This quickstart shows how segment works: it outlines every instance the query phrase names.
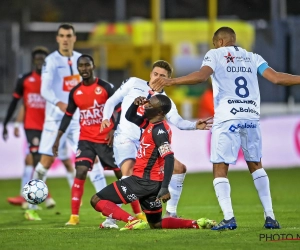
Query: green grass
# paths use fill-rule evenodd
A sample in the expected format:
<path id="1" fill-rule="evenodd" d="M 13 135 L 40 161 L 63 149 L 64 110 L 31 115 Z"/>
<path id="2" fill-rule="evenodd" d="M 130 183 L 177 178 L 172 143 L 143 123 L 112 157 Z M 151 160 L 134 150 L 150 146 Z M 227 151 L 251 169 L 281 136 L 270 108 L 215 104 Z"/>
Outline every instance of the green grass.
<path id="1" fill-rule="evenodd" d="M 239 229 L 232 231 L 217 232 L 209 230 L 147 230 L 135 231 L 101 230 L 97 227 L 102 220 L 89 204 L 89 200 L 94 191 L 89 181 L 86 182 L 83 204 L 80 211 L 80 224 L 75 227 L 64 227 L 65 222 L 69 219 L 70 211 L 70 192 L 66 179 L 49 179 L 47 183 L 51 192 L 57 203 L 57 207 L 51 210 L 42 209 L 39 213 L 43 221 L 26 221 L 23 216 L 23 211 L 18 207 L 9 205 L 6 201 L 6 197 L 16 195 L 19 190 L 19 180 L 0 180 L 0 250 L 14 249 L 82 249 L 113 250 L 138 249 L 142 250 L 167 249 L 300 249 L 300 240 L 272 242 L 259 239 L 261 234 L 292 234 L 294 238 L 300 235 L 300 205 L 299 184 L 300 168 L 272 170 L 267 171 L 269 175 L 274 208 L 276 217 L 282 225 L 282 230 L 266 230 L 262 228 L 264 222 L 263 211 L 250 174 L 246 171 L 236 172 L 232 171 L 229 175 L 232 191 L 232 198 L 233 206 Z M 212 184 L 212 173 L 203 173 L 201 174 L 191 174 L 186 176 L 183 192 L 178 209 L 178 214 L 185 218 L 197 219 L 202 217 L 206 217 L 220 221 L 223 217 L 216 199 Z M 122 206 L 130 212 L 130 205 Z M 114 178 L 108 178 L 108 182 L 112 182 Z M 118 226 L 125 225 L 121 221 Z"/>

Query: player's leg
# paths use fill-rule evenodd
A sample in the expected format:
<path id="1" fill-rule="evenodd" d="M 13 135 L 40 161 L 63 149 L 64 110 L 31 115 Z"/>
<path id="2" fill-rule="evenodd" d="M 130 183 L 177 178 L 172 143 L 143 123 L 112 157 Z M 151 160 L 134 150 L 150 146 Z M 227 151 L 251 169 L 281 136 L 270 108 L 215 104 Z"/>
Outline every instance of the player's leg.
<path id="1" fill-rule="evenodd" d="M 242 148 L 244 153 L 244 156 L 253 179 L 255 187 L 258 193 L 261 202 L 264 209 L 264 213 L 265 221 L 264 227 L 268 229 L 279 229 L 280 226 L 274 215 L 271 196 L 269 180 L 268 176 L 266 172 L 262 167 L 261 160 L 262 154 L 261 135 L 259 123 L 258 121 L 246 121 L 242 124 L 248 124 L 247 128 L 241 129 Z"/>
<path id="2" fill-rule="evenodd" d="M 83 194 L 84 190 L 84 186 L 87 175 L 89 169 L 91 169 L 95 158 L 96 154 L 91 143 L 87 141 L 79 141 L 78 148 L 76 156 L 75 165 L 76 172 L 74 182 L 71 191 L 71 215 L 69 221 L 65 225 L 77 225 L 79 222 L 79 213 L 81 201 Z"/>
<path id="3" fill-rule="evenodd" d="M 171 197 L 171 199 L 167 201 L 166 209 L 166 213 L 164 217 L 177 217 L 177 207 L 182 191 L 183 187 L 183 183 L 186 173 L 186 166 L 179 161 L 175 158 L 174 165 L 174 169 L 172 177 L 169 186 L 169 190 Z"/>
<path id="4" fill-rule="evenodd" d="M 103 188 L 107 186 L 106 179 L 104 175 L 104 171 L 97 156 L 96 156 L 92 170 L 88 173 L 89 175 L 90 180 L 95 188 L 95 191 L 98 192 L 102 190 Z"/>
<path id="5" fill-rule="evenodd" d="M 238 129 L 234 130 L 228 129 L 232 126 L 232 121 L 228 121 L 217 125 L 214 125 L 212 129 L 211 146 L 211 161 L 213 164 L 213 175 L 214 177 L 213 184 L 218 201 L 224 215 L 224 219 L 216 226 L 211 229 L 216 230 L 229 229 L 231 230 L 237 227 L 233 211 L 231 199 L 231 189 L 229 181 L 227 177 L 228 169 L 230 164 L 235 164 L 237 159 L 238 153 L 241 143 Z"/>
<path id="6" fill-rule="evenodd" d="M 133 168 L 135 163 L 136 153 L 137 155 L 137 149 L 139 145 L 139 141 L 133 141 L 121 135 L 117 135 L 114 139 L 113 150 L 117 166 L 121 169 L 122 173 L 122 179 L 124 179 L 132 175 Z M 131 206 L 133 211 L 136 216 L 141 219 L 146 220 L 146 216 L 142 213 L 140 204 L 138 200 L 137 200 L 133 202 L 132 201 Z"/>
<path id="7" fill-rule="evenodd" d="M 61 142 L 59 146 L 60 146 L 59 151 L 60 153 L 58 159 L 62 162 L 65 167 L 66 171 L 66 176 L 68 183 L 70 187 L 71 188 L 72 188 L 75 176 L 75 169 L 69 155 L 68 149 L 66 141 L 62 144 Z"/>

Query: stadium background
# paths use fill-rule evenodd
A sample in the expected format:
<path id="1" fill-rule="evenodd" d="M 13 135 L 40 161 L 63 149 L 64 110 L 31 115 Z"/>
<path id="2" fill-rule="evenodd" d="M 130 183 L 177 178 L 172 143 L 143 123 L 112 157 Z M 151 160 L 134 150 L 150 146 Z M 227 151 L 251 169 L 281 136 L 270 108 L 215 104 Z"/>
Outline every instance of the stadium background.
<path id="1" fill-rule="evenodd" d="M 41 1 L 3 0 L 0 5 L 0 120 L 3 120 L 18 75 L 30 70 L 30 50 L 37 45 L 44 45 L 52 51 L 56 49 L 55 34 L 58 24 L 64 22 L 72 22 L 77 32 L 76 50 L 94 55 L 97 68 L 97 74 L 118 86 L 126 77 L 135 76 L 147 79 L 151 68 L 152 61 L 161 58 L 170 61 L 174 66 L 174 76 L 180 76 L 198 69 L 205 53 L 211 46 L 212 31 L 223 25 L 231 26 L 236 30 L 239 45 L 262 55 L 274 69 L 294 74 L 300 74 L 300 49 L 297 45 L 300 37 L 300 15 L 300 3 L 296 0 L 245 1 L 223 0 L 147 0 L 143 1 L 125 0 L 104 1 L 88 0 L 84 2 L 76 0 L 64 1 L 55 0 Z M 288 87 L 276 86 L 259 77 L 262 103 L 261 112 L 262 113 L 264 163 L 266 167 L 294 167 L 299 165 L 300 157 L 300 119 L 299 115 L 300 87 Z M 179 159 L 186 163 L 191 172 L 209 171 L 208 150 L 209 133 L 194 132 L 180 132 L 175 129 L 174 148 L 181 152 Z M 10 137 L 8 142 L 0 141 L 0 156 L 2 160 L 0 178 L 16 178 L 21 175 L 26 146 L 24 135 L 17 139 L 12 136 L 12 124 L 9 125 Z M 199 99 L 210 83 L 190 87 L 184 86 L 168 88 L 167 92 L 175 102 L 181 115 L 188 119 L 196 119 L 199 108 Z M 186 149 L 191 145 L 189 137 L 201 142 L 191 154 Z M 52 176 L 63 175 L 64 168 L 53 168 Z M 239 161 L 237 169 L 246 167 L 243 161 Z M 288 128 L 283 126 L 279 127 L 275 124 L 287 124 Z"/>

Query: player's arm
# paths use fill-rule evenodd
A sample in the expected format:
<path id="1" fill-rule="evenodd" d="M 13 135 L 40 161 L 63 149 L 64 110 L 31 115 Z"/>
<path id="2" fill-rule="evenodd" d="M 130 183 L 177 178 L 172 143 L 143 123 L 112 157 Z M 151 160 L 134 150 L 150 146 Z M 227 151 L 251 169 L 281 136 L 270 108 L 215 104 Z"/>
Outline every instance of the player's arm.
<path id="1" fill-rule="evenodd" d="M 300 76 L 296 75 L 293 75 L 285 73 L 275 71 L 275 70 L 268 66 L 263 72 L 261 75 L 266 79 L 275 84 L 280 85 L 288 86 L 300 84 Z"/>
<path id="2" fill-rule="evenodd" d="M 59 100 L 55 94 L 53 90 L 53 83 L 55 72 L 55 66 L 51 59 L 47 58 L 46 58 L 44 66 L 43 64 L 42 72 L 42 76 L 41 91 L 41 95 L 46 101 L 51 103 L 54 105 L 59 107 L 62 112 L 66 111 L 67 104 L 64 103 Z"/>
<path id="3" fill-rule="evenodd" d="M 14 133 L 15 137 L 19 137 L 20 133 L 19 128 L 20 124 L 23 123 L 25 115 L 25 111 L 24 104 L 22 104 L 19 109 L 14 125 Z"/>
<path id="4" fill-rule="evenodd" d="M 129 121 L 133 123 L 142 128 L 145 128 L 148 124 L 148 120 L 143 117 L 137 114 L 138 107 L 144 105 L 148 100 L 144 97 L 137 97 L 128 109 L 125 115 L 125 118 Z"/>
<path id="5" fill-rule="evenodd" d="M 124 98 L 128 93 L 131 85 L 130 80 L 128 82 L 124 81 L 118 90 L 115 91 L 109 98 L 106 102 L 103 111 L 103 120 L 101 124 L 100 132 L 102 132 L 104 128 L 105 128 L 110 126 L 110 118 L 112 117 L 115 107 L 122 102 Z"/>
<path id="6" fill-rule="evenodd" d="M 17 84 L 15 90 L 13 94 L 13 97 L 10 103 L 4 120 L 3 125 L 3 129 L 2 136 L 5 141 L 7 140 L 8 136 L 7 125 L 9 121 L 13 115 L 18 103 L 18 102 L 23 95 L 23 86 L 24 78 L 19 78 L 17 82 Z"/>
<path id="7" fill-rule="evenodd" d="M 161 185 L 161 188 L 157 196 L 157 198 L 163 200 L 161 201 L 165 202 L 170 199 L 170 196 L 168 188 L 173 173 L 174 167 L 174 155 L 170 145 L 170 141 L 168 130 L 163 126 L 155 126 L 152 132 L 152 136 L 156 146 L 158 149 L 160 156 L 165 159 L 164 168 L 164 178 Z"/>
<path id="8" fill-rule="evenodd" d="M 58 152 L 59 144 L 60 139 L 68 127 L 77 108 L 77 106 L 75 102 L 73 97 L 76 87 L 74 87 L 71 91 L 69 95 L 69 99 L 67 108 L 65 113 L 62 119 L 57 135 L 56 139 L 53 145 L 52 150 L 54 156 L 57 156 Z"/>

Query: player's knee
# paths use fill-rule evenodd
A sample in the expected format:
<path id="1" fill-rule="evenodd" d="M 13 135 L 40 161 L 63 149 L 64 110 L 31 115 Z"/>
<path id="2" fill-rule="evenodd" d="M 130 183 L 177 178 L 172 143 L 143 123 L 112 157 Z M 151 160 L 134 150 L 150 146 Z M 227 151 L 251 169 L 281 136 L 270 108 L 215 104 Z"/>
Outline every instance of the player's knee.
<path id="1" fill-rule="evenodd" d="M 93 195 L 90 201 L 91 206 L 94 208 L 95 208 L 96 204 L 101 200 L 96 194 L 94 195 Z"/>
<path id="2" fill-rule="evenodd" d="M 85 180 L 87 175 L 88 169 L 88 167 L 83 165 L 76 165 L 76 178 L 84 180 L 84 178 Z"/>
<path id="3" fill-rule="evenodd" d="M 180 162 L 179 161 L 175 159 L 174 166 L 173 174 L 179 174 L 186 173 L 187 170 L 185 165 Z"/>

